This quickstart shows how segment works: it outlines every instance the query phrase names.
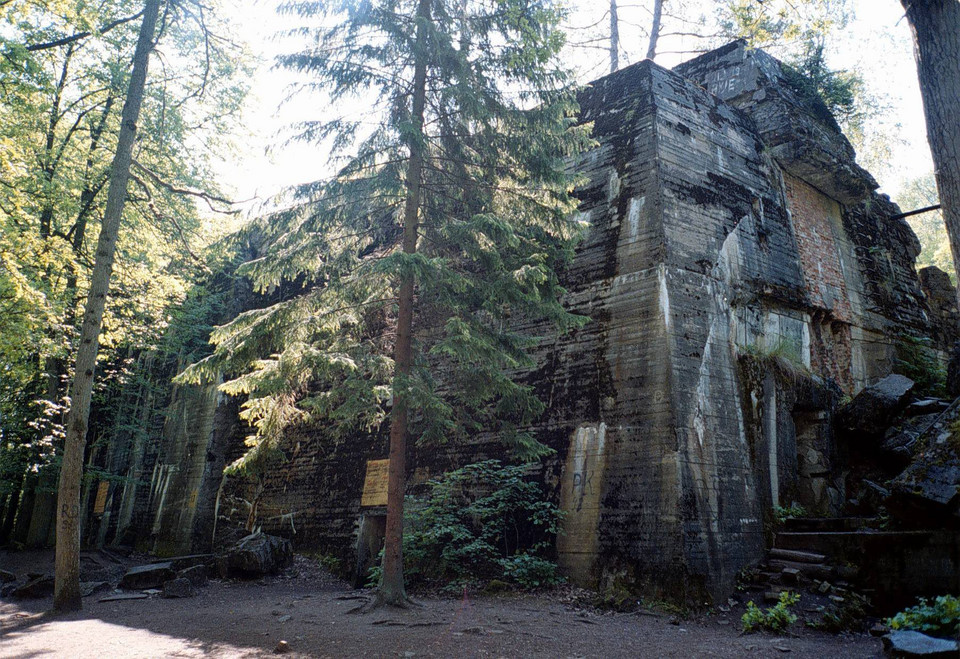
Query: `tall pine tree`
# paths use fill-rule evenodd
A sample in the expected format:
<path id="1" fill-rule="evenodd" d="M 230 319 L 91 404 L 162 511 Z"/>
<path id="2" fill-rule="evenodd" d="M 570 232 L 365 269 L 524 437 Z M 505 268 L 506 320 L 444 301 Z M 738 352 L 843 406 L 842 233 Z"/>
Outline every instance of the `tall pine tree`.
<path id="1" fill-rule="evenodd" d="M 216 353 L 184 374 L 187 381 L 222 372 L 240 374 L 223 386 L 227 392 L 249 394 L 245 414 L 258 430 L 249 452 L 234 468 L 265 469 L 276 454 L 283 430 L 292 423 L 324 418 L 325 427 L 344 433 L 391 427 L 386 544 L 379 600 L 396 606 L 405 603 L 401 545 L 407 440 L 436 445 L 481 431 L 496 431 L 521 459 L 533 459 L 547 450 L 522 429 L 544 409 L 529 387 L 514 381 L 510 374 L 532 363 L 527 352 L 537 338 L 517 330 L 517 319 L 563 330 L 582 321 L 564 311 L 557 271 L 570 257 L 579 228 L 565 161 L 588 143 L 587 129 L 575 127 L 575 98 L 567 75 L 556 63 L 564 39 L 557 27 L 562 13 L 550 0 L 344 0 L 323 2 L 290 2 L 282 10 L 306 24 L 322 24 L 310 49 L 282 58 L 281 64 L 302 74 L 348 112 L 372 106 L 375 119 L 348 117 L 302 125 L 305 140 L 331 139 L 349 158 L 334 178 L 298 188 L 291 208 L 264 219 L 261 228 L 271 243 L 263 258 L 247 264 L 243 270 L 264 291 L 292 281 L 301 294 L 270 307 L 248 313 L 215 332 Z"/>

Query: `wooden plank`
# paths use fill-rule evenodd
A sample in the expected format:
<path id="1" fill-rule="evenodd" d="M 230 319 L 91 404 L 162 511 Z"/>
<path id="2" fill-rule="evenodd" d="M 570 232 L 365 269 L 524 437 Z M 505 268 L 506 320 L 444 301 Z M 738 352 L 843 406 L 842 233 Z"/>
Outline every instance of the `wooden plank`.
<path id="1" fill-rule="evenodd" d="M 389 459 L 383 460 L 367 460 L 366 473 L 363 492 L 361 500 L 361 507 L 375 507 L 387 505 L 387 494 Z"/>
<path id="2" fill-rule="evenodd" d="M 109 489 L 109 481 L 100 481 L 95 501 L 94 510 L 94 514 L 101 515 L 105 512 L 107 497 Z"/>

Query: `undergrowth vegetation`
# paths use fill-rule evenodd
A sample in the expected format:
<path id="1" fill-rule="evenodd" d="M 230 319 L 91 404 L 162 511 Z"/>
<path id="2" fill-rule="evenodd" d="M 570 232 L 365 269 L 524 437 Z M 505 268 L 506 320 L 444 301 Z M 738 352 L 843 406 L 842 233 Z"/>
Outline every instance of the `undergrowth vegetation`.
<path id="1" fill-rule="evenodd" d="M 784 631 L 798 620 L 797 616 L 790 611 L 790 607 L 800 601 L 800 595 L 789 591 L 780 592 L 778 604 L 763 611 L 751 601 L 747 603 L 747 609 L 741 619 L 743 631 L 747 633 L 763 630 L 779 633 Z"/>
<path id="2" fill-rule="evenodd" d="M 960 598 L 949 595 L 942 595 L 931 600 L 920 598 L 917 605 L 906 609 L 898 613 L 886 622 L 893 630 L 912 630 L 939 637 L 955 639 L 960 635 Z"/>
<path id="3" fill-rule="evenodd" d="M 428 482 L 425 496 L 407 498 L 404 543 L 404 569 L 408 582 L 459 590 L 465 586 L 505 582 L 524 588 L 535 588 L 559 584 L 563 581 L 551 554 L 563 515 L 558 506 L 546 500 L 542 486 L 529 478 L 524 465 L 505 465 L 495 459 L 461 467 Z"/>

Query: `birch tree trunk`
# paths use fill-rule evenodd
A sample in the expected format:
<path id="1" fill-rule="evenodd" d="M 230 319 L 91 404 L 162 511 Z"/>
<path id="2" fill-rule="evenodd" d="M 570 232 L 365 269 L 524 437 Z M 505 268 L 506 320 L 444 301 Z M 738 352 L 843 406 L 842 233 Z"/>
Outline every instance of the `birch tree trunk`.
<path id="1" fill-rule="evenodd" d="M 610 0 L 610 45 L 609 49 L 610 63 L 610 73 L 616 72 L 619 68 L 619 21 L 617 0 Z"/>
<path id="2" fill-rule="evenodd" d="M 59 611 L 79 610 L 82 606 L 79 584 L 80 514 L 80 495 L 83 461 L 95 369 L 105 304 L 109 290 L 120 223 L 125 201 L 133 147 L 143 98 L 150 53 L 152 49 L 161 0 L 146 0 L 143 18 L 133 61 L 133 67 L 122 115 L 117 147 L 111 170 L 108 193 L 82 325 L 74 378 L 70 391 L 71 405 L 67 420 L 66 437 L 58 491 L 54 608 Z"/>
<path id="3" fill-rule="evenodd" d="M 394 399 L 391 419 L 388 480 L 387 513 L 383 567 L 378 599 L 383 603 L 402 607 L 407 601 L 404 582 L 402 549 L 407 439 L 408 433 L 408 403 L 407 387 L 413 364 L 412 327 L 415 282 L 412 273 L 403 274 L 400 284 L 398 300 L 399 305 L 395 349 Z M 408 142 L 410 158 L 405 180 L 406 194 L 404 213 L 403 253 L 413 255 L 417 251 L 421 185 L 425 146 L 423 133 L 426 92 L 427 32 L 430 19 L 430 0 L 419 0 L 416 16 L 417 27 L 411 119 L 413 123 Z"/>
<path id="4" fill-rule="evenodd" d="M 960 268 L 960 116 L 957 111 L 960 106 L 960 0 L 901 0 L 913 33 L 918 75 L 925 114 L 928 138 L 934 163 L 936 180 L 955 267 Z"/>
<path id="5" fill-rule="evenodd" d="M 654 60 L 656 55 L 658 41 L 661 29 L 662 19 L 663 0 L 655 0 L 652 19 L 648 48 L 646 55 L 646 59 Z"/>

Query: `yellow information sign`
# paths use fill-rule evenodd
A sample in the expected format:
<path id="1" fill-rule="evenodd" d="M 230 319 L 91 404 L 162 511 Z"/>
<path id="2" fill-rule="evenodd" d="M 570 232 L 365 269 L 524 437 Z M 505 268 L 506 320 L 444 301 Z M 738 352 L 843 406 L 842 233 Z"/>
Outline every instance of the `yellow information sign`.
<path id="1" fill-rule="evenodd" d="M 366 473 L 361 502 L 361 507 L 370 507 L 383 506 L 387 505 L 388 477 L 389 459 L 383 460 L 371 460 L 367 461 Z"/>
<path id="2" fill-rule="evenodd" d="M 109 489 L 109 481 L 101 481 L 99 484 L 96 496 L 94 508 L 94 514 L 100 515 L 105 512 L 107 496 Z"/>

